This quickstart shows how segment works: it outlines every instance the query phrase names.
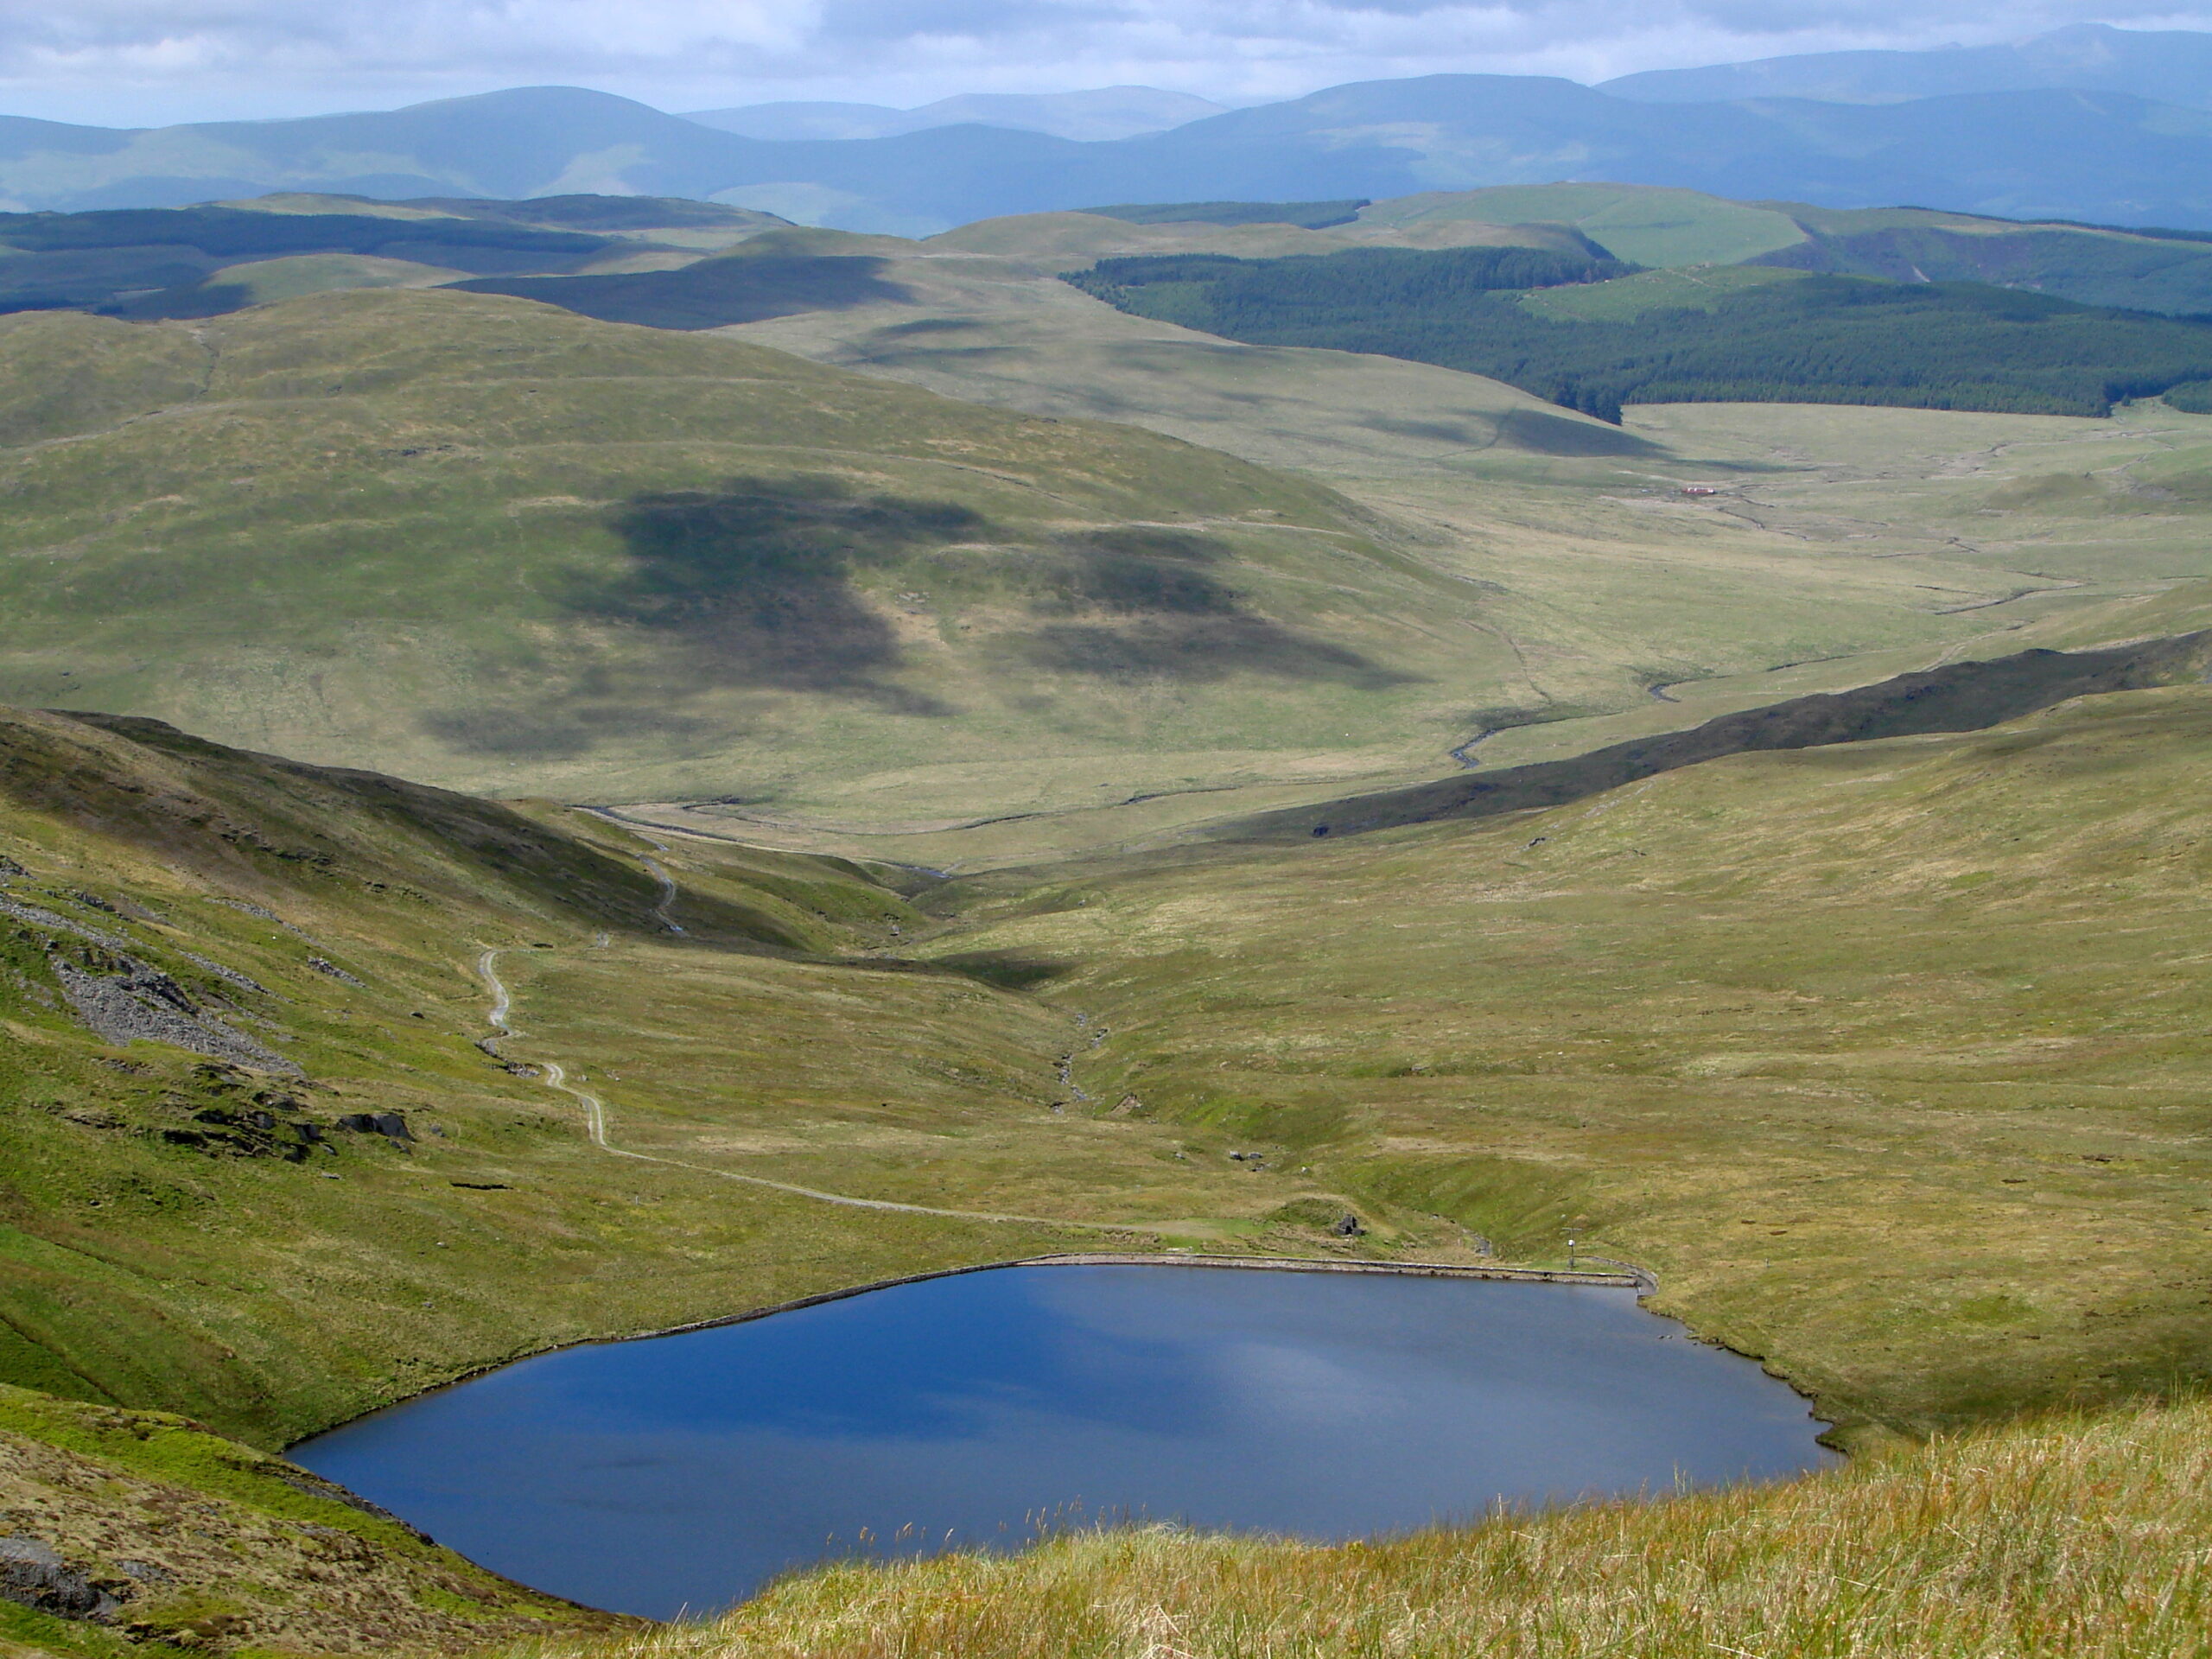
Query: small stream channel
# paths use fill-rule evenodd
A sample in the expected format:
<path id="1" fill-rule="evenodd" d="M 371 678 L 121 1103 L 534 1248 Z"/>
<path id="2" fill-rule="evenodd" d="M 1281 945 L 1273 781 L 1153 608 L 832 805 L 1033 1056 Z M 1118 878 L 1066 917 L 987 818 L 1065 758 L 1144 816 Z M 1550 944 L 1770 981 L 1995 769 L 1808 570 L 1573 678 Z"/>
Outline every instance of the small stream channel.
<path id="1" fill-rule="evenodd" d="M 842 1555 L 1017 1545 L 1054 1526 L 1145 1518 L 1336 1541 L 1476 1516 L 1491 1506 L 1788 1477 L 1833 1464 L 1803 1399 L 1757 1366 L 1641 1309 L 1631 1289 L 1446 1278 L 1225 1270 L 1165 1265 L 1023 1265 L 907 1283 L 732 1325 L 548 1353 L 368 1416 L 300 1445 L 288 1454 L 507 1576 L 603 1608 L 664 1618 L 724 1607 L 783 1570 Z"/>

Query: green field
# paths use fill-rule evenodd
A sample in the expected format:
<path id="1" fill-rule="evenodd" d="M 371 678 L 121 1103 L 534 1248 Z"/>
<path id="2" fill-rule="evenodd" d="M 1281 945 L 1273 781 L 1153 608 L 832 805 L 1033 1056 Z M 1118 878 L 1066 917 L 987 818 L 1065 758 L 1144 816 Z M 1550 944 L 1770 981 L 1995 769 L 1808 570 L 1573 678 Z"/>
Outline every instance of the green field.
<path id="1" fill-rule="evenodd" d="M 1560 184 L 1421 194 L 1376 203 L 1361 212 L 1360 222 L 1398 228 L 1463 220 L 1497 224 L 1551 223 L 1572 226 L 1624 260 L 1655 266 L 1731 264 L 1802 243 L 1807 234 L 1783 207 L 1737 202 L 1687 189 L 1643 186 Z"/>
<path id="2" fill-rule="evenodd" d="M 1608 715 L 1649 704 L 1651 683 L 1758 673 L 1783 663 L 1961 648 L 2009 620 L 1972 608 L 2050 588 L 2040 498 L 2025 502 L 2005 551 L 1967 560 L 1952 534 L 1809 556 L 1802 530 L 1759 523 L 1741 498 L 1693 507 L 1678 486 L 1711 474 L 1786 494 L 1821 468 L 1605 428 L 1472 376 L 1341 353 L 1242 348 L 1121 316 L 1010 257 L 925 256 L 890 264 L 901 298 L 749 326 L 737 340 L 601 324 L 519 301 L 422 289 L 310 296 L 188 327 L 40 314 L 0 325 L 0 380 L 15 388 L 1 462 L 16 506 L 1 552 L 0 692 L 22 703 L 150 714 L 232 743 L 490 791 L 612 802 L 725 800 L 771 817 L 896 828 L 1099 810 L 1146 797 L 1431 776 L 1484 730 Z M 2198 542 L 2158 509 L 2125 525 L 2155 556 L 2064 577 L 2067 598 L 2090 598 L 2205 570 Z M 1960 424 L 1961 443 L 2034 444 L 2037 466 L 2119 460 L 2108 424 Z M 2121 441 L 2173 449 L 2191 418 L 2169 414 Z M 798 346 L 837 365 L 820 368 L 753 342 Z M 1953 468 L 1955 450 L 1906 464 Z"/>

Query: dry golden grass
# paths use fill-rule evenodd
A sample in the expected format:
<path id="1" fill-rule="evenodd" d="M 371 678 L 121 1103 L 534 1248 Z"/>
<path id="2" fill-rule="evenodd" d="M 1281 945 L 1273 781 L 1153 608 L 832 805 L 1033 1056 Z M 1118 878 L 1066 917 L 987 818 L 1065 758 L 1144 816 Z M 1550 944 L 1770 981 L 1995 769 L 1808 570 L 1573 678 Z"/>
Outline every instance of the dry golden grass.
<path id="1" fill-rule="evenodd" d="M 1344 1659 L 1480 1656 L 1484 1659 L 1711 1659 L 2012 1658 L 2016 1656 L 2177 1656 L 2212 1651 L 2212 1408 L 2195 1402 L 1980 1432 L 1786 1486 L 1599 1504 L 1363 1546 L 1322 1547 L 1142 1529 L 1069 1535 L 1009 1558 L 959 1554 L 890 1567 L 842 1566 L 791 1579 L 723 1618 L 563 1652 L 597 1659 Z"/>

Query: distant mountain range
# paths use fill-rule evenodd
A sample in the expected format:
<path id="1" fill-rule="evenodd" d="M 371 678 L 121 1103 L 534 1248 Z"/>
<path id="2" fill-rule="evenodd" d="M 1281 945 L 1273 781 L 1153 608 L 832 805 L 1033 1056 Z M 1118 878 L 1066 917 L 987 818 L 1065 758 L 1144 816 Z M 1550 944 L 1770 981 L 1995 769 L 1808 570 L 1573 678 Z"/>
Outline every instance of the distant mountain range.
<path id="1" fill-rule="evenodd" d="M 2056 89 L 2120 92 L 2188 107 L 2212 107 L 2212 35 L 2196 32 L 2123 30 L 2100 23 L 2067 27 L 2017 43 L 1918 51 L 1859 51 L 1806 54 L 1696 68 L 1636 73 L 1599 84 L 1599 90 L 1620 97 L 1668 103 L 1722 101 L 1758 98 L 1801 98 L 1837 102 L 1878 103 L 1973 93 Z"/>
<path id="2" fill-rule="evenodd" d="M 2142 34 L 2078 29 L 1983 53 L 1838 54 L 1644 77 L 1601 90 L 1542 77 L 1444 75 L 1356 84 L 1130 137 L 1084 140 L 971 121 L 874 137 L 760 138 L 581 88 L 525 88 L 379 112 L 124 131 L 0 118 L 0 204 L 30 210 L 180 205 L 288 189 L 382 198 L 629 194 L 709 200 L 839 228 L 918 235 L 986 217 L 1115 202 L 1389 197 L 1430 190 L 1585 180 L 1681 186 L 1738 199 L 1786 199 L 1840 208 L 1903 203 L 2005 216 L 2212 229 L 2212 34 Z M 1702 75 L 1727 88 L 1778 86 L 1791 73 L 1852 97 L 1683 98 Z M 1031 121 L 1109 118 L 1101 93 L 1024 101 Z M 2102 78 L 2100 86 L 1971 90 L 1983 82 L 2037 73 Z M 806 124 L 785 112 L 709 112 L 716 119 Z M 986 115 L 987 99 L 948 101 Z"/>
<path id="3" fill-rule="evenodd" d="M 893 137 L 942 126 L 974 124 L 1041 132 L 1077 141 L 1108 141 L 1165 130 L 1226 111 L 1226 106 L 1194 95 L 1143 86 L 1118 86 L 1054 94 L 968 94 L 950 97 L 909 110 L 861 103 L 785 102 L 687 112 L 684 118 L 745 137 L 773 140 L 846 140 Z"/>

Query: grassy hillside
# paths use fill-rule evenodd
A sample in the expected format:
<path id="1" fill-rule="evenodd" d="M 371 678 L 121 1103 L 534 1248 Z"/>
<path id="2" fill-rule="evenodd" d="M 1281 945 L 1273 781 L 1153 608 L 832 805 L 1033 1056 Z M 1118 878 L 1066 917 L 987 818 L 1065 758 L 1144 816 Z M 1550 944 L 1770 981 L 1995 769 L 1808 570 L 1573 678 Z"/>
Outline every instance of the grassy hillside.
<path id="1" fill-rule="evenodd" d="M 1181 752 L 1292 752 L 1404 741 L 1459 701 L 1464 636 L 1481 596 L 1375 541 L 1370 520 L 1325 488 L 1132 429 L 1011 416 L 733 342 L 601 324 L 511 299 L 391 290 L 295 300 L 187 329 L 43 314 L 0 323 L 0 378 L 23 388 L 0 463 L 11 493 L 0 689 L 24 702 L 87 704 L 171 718 L 233 741 L 512 792 L 772 797 L 930 760 L 1019 772 L 1044 756 L 1091 767 L 1075 791 L 1186 775 Z"/>
<path id="2" fill-rule="evenodd" d="M 1465 220 L 1500 225 L 1550 223 L 1573 226 L 1626 261 L 1649 266 L 1728 264 L 1802 243 L 1807 234 L 1783 207 L 1733 201 L 1694 190 L 1617 184 L 1553 184 L 1421 193 L 1376 202 L 1361 210 L 1359 222 L 1404 231 L 1427 225 Z"/>
<path id="3" fill-rule="evenodd" d="M 1596 1252 L 1654 1265 L 1665 1306 L 1818 1393 L 1824 1414 L 1917 1431 L 2031 1405 L 2156 1389 L 2212 1373 L 2202 1306 L 2212 1283 L 2202 1206 L 2202 851 L 2194 824 L 2212 723 L 2212 693 L 2194 685 L 2088 697 L 2003 728 L 1715 760 L 1548 810 L 1235 853 L 1200 850 L 972 878 L 928 899 L 963 920 L 938 950 L 998 950 L 1063 966 L 1047 995 L 1107 1021 L 1097 1075 L 1160 1122 L 1230 1126 L 1282 1162 L 1376 1202 L 1448 1217 L 1519 1255 L 1558 1255 L 1570 1230 Z"/>
<path id="4" fill-rule="evenodd" d="M 894 1273 L 1099 1243 L 1249 1235 L 1262 1249 L 1313 1244 L 1311 1226 L 1271 1233 L 1267 1195 L 1195 1137 L 1070 1114 L 1060 1060 L 1079 1046 L 1071 1016 L 1009 989 L 1035 978 L 1017 957 L 920 965 L 899 954 L 925 920 L 893 884 L 842 861 L 702 845 L 660 853 L 588 816 L 511 809 L 384 779 L 241 754 L 145 721 L 13 713 L 0 726 L 0 1381 L 120 1407 L 175 1409 L 267 1447 L 525 1351 L 715 1316 Z M 556 1060 L 606 1105 L 617 1156 L 588 1137 L 582 1105 L 541 1070 Z M 492 1046 L 489 949 L 524 1037 Z M 893 1205 L 872 1209 L 803 1196 L 792 1185 Z"/>
<path id="5" fill-rule="evenodd" d="M 1057 282 L 1064 226 L 1109 222 L 1063 214 L 996 222 L 914 245 L 868 244 L 900 297 L 745 326 L 741 334 L 828 362 L 1007 409 L 1133 423 L 1313 476 L 1422 536 L 1407 552 L 1485 588 L 1495 653 L 1464 660 L 1488 674 L 1452 742 L 1394 756 L 1367 750 L 1370 776 L 1436 777 L 1441 749 L 1478 741 L 1482 763 L 1513 765 L 1695 724 L 1711 715 L 2039 643 L 2061 611 L 2098 613 L 2114 599 L 2212 572 L 2183 493 L 2141 488 L 2140 474 L 2177 467 L 2212 438 L 2202 421 L 2150 403 L 2098 420 L 1777 404 L 1633 406 L 1615 430 L 1474 375 L 1379 356 L 1241 345 L 1112 310 Z M 1326 772 L 1244 772 L 1236 795 L 1131 791 L 1109 804 L 1068 802 L 1040 788 L 1008 819 L 1004 809 L 899 815 L 851 791 L 836 802 L 688 806 L 661 817 L 796 845 L 834 844 L 944 868 L 1144 838 L 1171 824 L 1342 791 Z M 2145 630 L 2117 620 L 2110 633 L 2068 637 L 2076 645 L 2127 638 Z M 1548 289 L 1550 300 L 1596 298 L 1613 283 Z M 1633 280 L 1696 283 L 1707 273 L 1680 271 Z M 1718 487 L 1708 499 L 1680 494 L 1691 483 Z M 1796 280 L 1746 267 L 1748 282 Z"/>
<path id="6" fill-rule="evenodd" d="M 1170 1651 L 1195 1659 L 1433 1659 L 1472 1653 L 1507 1659 L 1633 1654 L 1640 1659 L 1695 1659 L 1718 1653 L 1954 1659 L 2004 1653 L 2103 1658 L 2197 1652 L 2212 1605 L 2199 1544 L 2212 1512 L 2205 1454 L 2212 1412 L 2202 1406 L 2060 1419 L 1947 1440 L 1923 1451 L 1787 1485 L 1497 1519 L 1478 1528 L 1335 1548 L 1192 1535 L 1161 1528 L 1074 1535 L 1007 1559 L 961 1555 L 893 1567 L 840 1567 L 796 1577 L 721 1619 L 647 1637 L 560 1649 L 602 1659 L 626 1656 L 957 1656 L 957 1659 L 1138 1659 Z"/>
<path id="7" fill-rule="evenodd" d="M 2187 1389 L 2212 1370 L 2203 1329 L 2202 836 L 2212 692 L 2196 684 L 2084 697 L 2005 728 L 1708 761 L 1547 810 L 1252 849 L 1211 848 L 1006 871 L 948 884 L 709 842 L 655 850 L 595 820 L 239 754 L 141 721 L 16 715 L 0 728 L 2 1157 L 10 1174 L 0 1255 L 1 1378 L 85 1401 L 180 1408 L 263 1446 L 549 1342 L 654 1327 L 904 1270 L 1094 1243 L 1228 1241 L 1248 1251 L 1327 1249 L 1308 1216 L 1358 1211 L 1363 1254 L 1556 1262 L 1565 1240 L 1658 1270 L 1662 1306 L 1808 1388 L 1857 1449 L 2043 1406 Z M 1173 1599 L 1192 1636 L 1256 1612 L 1205 1584 L 1275 1598 L 1287 1649 L 1345 1638 L 1351 1608 L 1443 1583 L 1463 1619 L 1504 1618 L 1461 1578 L 1528 1527 L 1346 1553 L 1145 1535 L 1058 1544 L 1007 1567 L 963 1562 L 802 1580 L 700 1639 L 792 1651 L 1121 1648 L 1127 1598 Z M 1622 1639 L 1650 1643 L 1828 1617 L 1859 1558 L 1802 1554 L 1814 1516 L 1943 1579 L 1978 1560 L 1977 1521 L 1916 1502 L 2012 1453 L 1967 1450 L 1789 1489 L 1542 1522 L 1558 1549 L 1524 1580 L 1548 1598 L 1590 1552 L 1641 1563 L 1611 1592 Z M 2012 1469 L 2125 1515 L 2183 1502 L 2199 1478 L 2158 1417 L 2024 1440 Z M 2122 1560 L 2069 1499 L 2038 1569 L 2082 1573 L 2114 1617 L 2158 1618 L 2113 1571 L 2166 1571 L 2139 1538 Z M 1970 1594 L 1885 1603 L 1904 1652 L 1939 1618 L 2024 1619 L 2028 1609 L 1974 1580 Z M 78 1420 L 33 1400 L 0 1424 L 49 1486 Z M 76 1554 L 121 1555 L 128 1517 L 68 1498 Z M 487 948 L 524 1035 L 485 1048 Z M 205 1447 L 165 1480 L 188 1497 L 250 1455 Z M 398 1606 L 440 1563 L 383 1560 L 373 1592 Z M 1664 1623 L 1673 1573 L 1707 1573 L 1695 1624 Z M 613 1157 L 554 1081 L 605 1103 Z M 2127 1459 L 2152 1485 L 2112 1492 L 2094 1471 Z M 979 1583 L 1020 1617 L 969 1626 Z M 1749 1529 L 1770 1541 L 1715 1567 L 1712 1550 Z M 1072 1627 L 1029 1603 L 1089 1607 Z M 226 1510 L 224 1535 L 269 1525 Z"/>
<path id="8" fill-rule="evenodd" d="M 0 372 L 19 389 L 4 468 L 12 491 L 0 690 L 22 702 L 150 714 L 249 745 L 493 791 L 619 801 L 730 799 L 751 811 L 913 828 L 1236 788 L 1431 776 L 1483 729 L 1643 704 L 1650 684 L 1897 648 L 1937 652 L 1992 629 L 1970 607 L 2055 584 L 2006 562 L 1971 569 L 1942 535 L 1904 556 L 1807 558 L 1802 537 L 1665 505 L 1711 465 L 1467 375 L 1368 356 L 1243 347 L 1118 315 L 1010 256 L 944 255 L 924 245 L 881 278 L 901 297 L 751 326 L 747 334 L 867 365 L 867 378 L 726 340 L 605 325 L 517 301 L 429 290 L 308 297 L 188 327 L 41 315 L 0 324 Z M 1133 423 L 1307 470 L 1298 478 L 1138 429 Z M 1035 413 L 1009 415 L 889 383 L 891 372 Z M 1353 502 L 1335 484 L 1382 473 L 1393 481 Z M 1778 469 L 1751 455 L 1723 466 L 1764 481 Z"/>
<path id="9" fill-rule="evenodd" d="M 2202 232 L 2134 230 L 2062 222 L 2032 222 L 1916 207 L 1834 207 L 1796 201 L 1738 201 L 1686 189 L 1624 184 L 1557 184 L 1422 193 L 1370 204 L 1349 229 L 1407 235 L 1451 224 L 1551 223 L 1579 231 L 1633 264 L 1662 268 L 1749 265 L 1871 276 L 1901 282 L 1976 282 L 2025 289 L 2087 304 L 2181 315 L 2212 312 L 2212 252 Z"/>
<path id="10" fill-rule="evenodd" d="M 1106 258 L 1067 279 L 1119 308 L 1253 343 L 1322 346 L 1406 357 L 1500 378 L 1554 402 L 1614 421 L 1625 402 L 1830 402 L 2096 416 L 2120 400 L 2205 378 L 2212 357 L 2212 323 L 2090 308 L 2055 298 L 1979 283 L 1908 283 L 1827 276 L 1700 283 L 1686 296 L 1683 274 L 1621 275 L 1618 267 L 1510 250 L 1371 251 L 1253 261 L 1164 256 Z M 1550 291 L 1562 283 L 1594 284 L 1592 294 L 1556 301 Z M 1524 306 L 1505 289 L 1534 290 L 1537 302 Z M 1629 286 L 1625 295 L 1607 294 L 1607 276 Z"/>
<path id="11" fill-rule="evenodd" d="M 1901 210 L 1827 211 L 1797 209 L 1795 215 L 1808 234 L 1802 243 L 1756 257 L 1758 265 L 1876 276 L 1896 281 L 1974 281 L 2027 289 L 2085 303 L 2180 315 L 2212 312 L 2212 251 L 2202 233 L 2164 233 L 2019 223 Z"/>
<path id="12" fill-rule="evenodd" d="M 1287 224 L 1313 230 L 1351 222 L 1370 202 L 1363 198 L 1325 201 L 1266 202 L 1228 201 L 1115 205 L 1086 208 L 1080 211 L 1136 224 L 1201 223 L 1225 226 L 1259 224 Z"/>

